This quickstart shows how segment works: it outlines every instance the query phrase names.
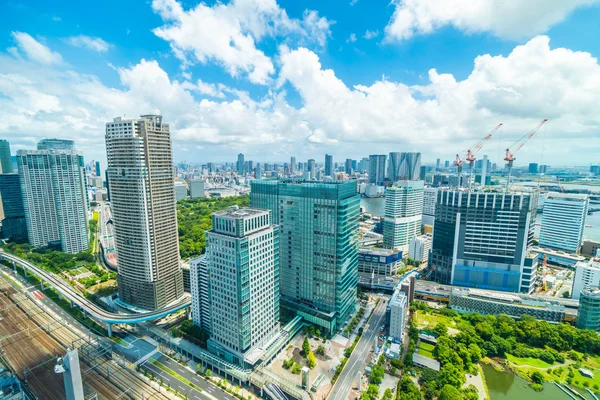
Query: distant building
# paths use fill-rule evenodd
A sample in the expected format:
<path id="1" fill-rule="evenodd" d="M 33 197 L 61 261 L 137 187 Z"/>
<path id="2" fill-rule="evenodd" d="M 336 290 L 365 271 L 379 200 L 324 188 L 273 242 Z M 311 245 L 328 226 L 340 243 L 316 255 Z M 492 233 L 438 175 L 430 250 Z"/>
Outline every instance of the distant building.
<path id="1" fill-rule="evenodd" d="M 257 163 L 254 170 L 255 178 L 256 179 L 262 179 L 262 168 L 260 163 Z"/>
<path id="2" fill-rule="evenodd" d="M 95 164 L 95 173 L 96 177 L 100 177 L 102 176 L 101 174 L 100 161 L 96 161 Z"/>
<path id="3" fill-rule="evenodd" d="M 585 239 L 581 248 L 581 253 L 582 255 L 591 256 L 595 255 L 597 250 L 600 249 L 600 241 L 586 240 Z"/>
<path id="4" fill-rule="evenodd" d="M 206 233 L 206 257 L 209 273 L 209 287 L 211 310 L 211 334 L 208 343 L 208 350 L 227 361 L 243 367 L 250 367 L 256 364 L 267 344 L 279 334 L 279 231 L 277 226 L 270 223 L 270 211 L 233 207 L 227 210 L 214 213 L 212 217 L 212 229 Z"/>
<path id="5" fill-rule="evenodd" d="M 401 249 L 407 252 L 410 240 L 421 233 L 421 222 L 423 206 L 423 195 L 424 185 L 423 181 L 398 181 L 394 186 L 387 188 L 384 219 L 384 248 Z"/>
<path id="6" fill-rule="evenodd" d="M 556 300 L 550 298 L 536 297 L 517 294 L 510 294 L 470 288 L 452 287 L 450 295 L 450 308 L 460 313 L 477 313 L 485 315 L 489 314 L 494 315 L 505 314 L 515 318 L 520 318 L 522 314 L 529 315 L 537 319 L 556 323 L 563 322 L 565 315 L 565 306 Z"/>
<path id="7" fill-rule="evenodd" d="M 406 328 L 408 305 L 406 294 L 400 290 L 396 290 L 393 295 L 388 304 L 389 316 L 389 335 L 396 340 L 402 342 L 404 332 Z"/>
<path id="8" fill-rule="evenodd" d="M 296 171 L 297 166 L 296 162 L 296 158 L 295 157 L 291 157 L 290 160 L 290 174 L 292 174 L 293 175 Z"/>
<path id="9" fill-rule="evenodd" d="M 38 150 L 18 150 L 17 157 L 29 243 L 37 247 L 50 245 L 60 248 L 63 252 L 72 253 L 78 253 L 87 250 L 89 246 L 88 211 L 88 201 L 86 189 L 83 154 L 72 149 L 72 141 L 64 141 L 56 139 L 42 140 L 38 145 Z"/>
<path id="10" fill-rule="evenodd" d="M 368 176 L 368 182 L 380 186 L 385 186 L 386 166 L 386 155 L 369 155 Z"/>
<path id="11" fill-rule="evenodd" d="M 8 141 L 0 139 L 0 173 L 5 174 L 9 174 L 13 172 L 13 168 L 10 147 L 10 145 Z"/>
<path id="12" fill-rule="evenodd" d="M 358 272 L 363 273 L 373 273 L 378 275 L 387 276 L 395 275 L 400 268 L 403 267 L 402 258 L 402 252 L 397 250 L 376 248 L 359 248 L 358 253 Z"/>
<path id="13" fill-rule="evenodd" d="M 346 159 L 345 164 L 345 173 L 349 175 L 350 175 L 353 173 L 353 169 L 352 166 L 353 160 L 351 159 Z"/>
<path id="14" fill-rule="evenodd" d="M 359 161 L 357 166 L 357 170 L 362 173 L 367 172 L 369 168 L 369 158 L 365 158 L 367 157 L 363 158 Z"/>
<path id="15" fill-rule="evenodd" d="M 438 157 L 436 160 L 436 172 L 440 170 L 440 160 Z"/>
<path id="16" fill-rule="evenodd" d="M 244 158 L 244 154 L 240 153 L 239 155 L 238 153 L 236 167 L 238 175 L 245 175 L 245 166 L 246 166 Z"/>
<path id="17" fill-rule="evenodd" d="M 431 279 L 441 283 L 495 290 L 532 293 L 537 276 L 538 255 L 529 251 L 533 243 L 534 224 L 538 201 L 538 192 L 528 193 L 481 192 L 468 191 L 440 190 L 438 194 L 432 248 L 428 265 Z"/>
<path id="18" fill-rule="evenodd" d="M 586 286 L 581 292 L 576 326 L 581 329 L 587 329 L 596 331 L 600 331 L 600 287 L 596 286 Z"/>
<path id="19" fill-rule="evenodd" d="M 411 239 L 409 246 L 409 258 L 416 261 L 423 262 L 427 262 L 432 245 L 432 236 L 430 233 L 425 235 L 417 236 Z"/>
<path id="20" fill-rule="evenodd" d="M 332 177 L 334 169 L 333 168 L 333 156 L 328 154 L 326 154 L 325 157 L 325 168 L 324 175 L 328 177 Z"/>
<path id="21" fill-rule="evenodd" d="M 528 172 L 531 174 L 538 174 L 538 163 L 529 163 Z"/>
<path id="22" fill-rule="evenodd" d="M 427 225 L 434 226 L 435 218 L 435 210 L 437 199 L 437 195 L 438 189 L 430 187 L 425 187 L 423 191 L 423 201 L 422 224 Z"/>
<path id="23" fill-rule="evenodd" d="M 307 163 L 307 165 L 308 179 L 313 180 L 316 178 L 316 163 L 314 159 L 309 159 Z"/>
<path id="24" fill-rule="evenodd" d="M 188 194 L 188 187 L 185 181 L 175 181 L 174 184 L 176 201 L 182 200 L 187 198 Z"/>
<path id="25" fill-rule="evenodd" d="M 389 154 L 388 171 L 388 178 L 393 183 L 400 180 L 420 180 L 421 158 L 421 153 L 399 152 L 392 152 Z"/>
<path id="26" fill-rule="evenodd" d="M 547 173 L 548 165 L 540 165 L 539 164 L 538 169 L 539 174 L 545 174 Z"/>
<path id="27" fill-rule="evenodd" d="M 189 260 L 190 272 L 190 291 L 192 299 L 192 322 L 196 325 L 210 332 L 211 328 L 211 311 L 210 296 L 209 279 L 208 266 L 206 258 L 206 254 Z"/>
<path id="28" fill-rule="evenodd" d="M 574 194 L 550 192 L 545 196 L 539 242 L 540 246 L 564 250 L 574 252 L 578 252 L 583 240 L 584 229 L 589 205 L 589 196 L 585 194 Z"/>
<path id="29" fill-rule="evenodd" d="M 276 180 L 251 181 L 250 207 L 271 210 L 272 222 L 280 226 L 280 267 L 281 283 L 280 287 L 282 307 L 294 312 L 309 322 L 321 326 L 331 333 L 335 333 L 354 312 L 356 308 L 356 293 L 358 278 L 358 239 L 360 208 L 360 199 L 356 191 L 356 181 L 328 181 L 322 182 L 286 179 Z"/>
<path id="30" fill-rule="evenodd" d="M 571 293 L 571 297 L 576 300 L 580 298 L 580 294 L 586 286 L 600 286 L 600 251 L 599 249 L 597 255 L 588 261 L 578 262 L 575 267 L 575 276 L 573 280 L 573 284 Z"/>
<path id="31" fill-rule="evenodd" d="M 190 182 L 190 197 L 193 198 L 205 198 L 204 181 L 201 179 L 192 179 Z"/>
<path id="32" fill-rule="evenodd" d="M 16 173 L 2 173 L 0 176 L 0 199 L 4 213 L 4 218 L 2 221 L 3 239 L 7 239 L 17 241 L 27 240 L 27 226 L 25 214 L 24 205 L 21 188 L 20 176 Z"/>

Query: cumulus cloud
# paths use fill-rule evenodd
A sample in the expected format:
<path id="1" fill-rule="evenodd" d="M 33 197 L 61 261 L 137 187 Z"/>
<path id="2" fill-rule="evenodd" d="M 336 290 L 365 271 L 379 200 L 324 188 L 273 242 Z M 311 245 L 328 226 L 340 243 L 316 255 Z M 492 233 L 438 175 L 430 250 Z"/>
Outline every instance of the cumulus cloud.
<path id="1" fill-rule="evenodd" d="M 526 1 L 518 0 L 473 0 L 394 0 L 395 6 L 395 11 L 385 30 L 386 41 L 406 40 L 416 35 L 429 34 L 445 26 L 451 26 L 468 33 L 489 32 L 499 37 L 513 39 L 532 36 L 545 32 L 553 25 L 563 20 L 570 13 L 577 8 L 592 5 L 599 0 L 530 0 Z"/>
<path id="2" fill-rule="evenodd" d="M 86 48 L 98 52 L 107 52 L 111 46 L 107 42 L 102 39 L 98 37 L 93 37 L 81 35 L 70 37 L 65 39 L 65 42 L 73 46 L 81 48 Z"/>
<path id="3" fill-rule="evenodd" d="M 348 43 L 353 43 L 357 41 L 357 38 L 355 33 L 351 33 L 347 40 L 345 41 Z"/>
<path id="4" fill-rule="evenodd" d="M 364 35 L 364 38 L 368 40 L 375 38 L 378 36 L 379 36 L 379 30 L 377 30 L 371 31 L 367 29 Z"/>
<path id="5" fill-rule="evenodd" d="M 23 32 L 12 32 L 12 35 L 17 44 L 19 49 L 23 51 L 28 58 L 42 64 L 57 64 L 62 62 L 62 58 L 60 54 L 51 50 L 46 46 L 42 44 L 28 34 Z"/>
<path id="6" fill-rule="evenodd" d="M 221 65 L 231 76 L 247 75 L 251 83 L 266 84 L 275 70 L 273 62 L 257 45 L 263 38 L 284 35 L 288 37 L 297 37 L 302 41 L 312 41 L 323 47 L 329 35 L 332 22 L 318 15 L 317 11 L 305 10 L 302 20 L 289 18 L 285 10 L 280 7 L 275 0 L 234 0 L 227 4 L 218 3 L 212 6 L 208 6 L 202 3 L 188 10 L 184 10 L 183 6 L 175 0 L 153 0 L 152 4 L 153 10 L 161 16 L 166 25 L 153 30 L 157 36 L 169 42 L 175 55 L 183 61 L 183 67 L 195 62 L 205 63 L 211 61 Z"/>

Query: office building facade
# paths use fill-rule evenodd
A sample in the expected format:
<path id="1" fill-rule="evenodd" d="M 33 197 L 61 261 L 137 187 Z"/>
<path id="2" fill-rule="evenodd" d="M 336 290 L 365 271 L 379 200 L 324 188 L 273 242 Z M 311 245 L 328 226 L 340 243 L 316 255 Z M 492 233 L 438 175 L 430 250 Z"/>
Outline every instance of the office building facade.
<path id="1" fill-rule="evenodd" d="M 251 181 L 251 207 L 271 210 L 274 223 L 280 226 L 280 288 L 283 307 L 326 329 L 330 332 L 336 332 L 355 310 L 358 273 L 358 238 L 360 207 L 360 200 L 357 194 L 355 181 L 338 181 L 316 182 L 296 180 Z"/>
<path id="2" fill-rule="evenodd" d="M 245 173 L 245 168 L 246 166 L 244 158 L 244 154 L 240 153 L 239 155 L 238 153 L 236 167 L 238 175 L 244 175 Z"/>
<path id="3" fill-rule="evenodd" d="M 188 194 L 188 186 L 186 182 L 182 181 L 175 181 L 174 184 L 175 195 L 176 201 L 183 200 L 187 198 Z"/>
<path id="4" fill-rule="evenodd" d="M 346 159 L 345 162 L 345 173 L 349 175 L 351 175 L 353 172 L 352 164 L 353 160 L 351 159 Z"/>
<path id="5" fill-rule="evenodd" d="M 333 164 L 333 156 L 326 153 L 325 158 L 325 162 L 324 175 L 327 177 L 332 177 L 334 169 Z"/>
<path id="6" fill-rule="evenodd" d="M 204 185 L 204 181 L 201 179 L 192 179 L 190 182 L 190 197 L 193 198 L 204 198 L 205 196 Z"/>
<path id="7" fill-rule="evenodd" d="M 428 262 L 429 253 L 432 247 L 432 234 L 424 234 L 426 235 L 416 236 L 411 239 L 409 246 L 409 258 L 416 261 L 421 262 Z"/>
<path id="8" fill-rule="evenodd" d="M 581 292 L 576 326 L 581 329 L 585 329 L 597 331 L 600 331 L 600 287 L 596 286 L 586 286 Z"/>
<path id="9" fill-rule="evenodd" d="M 233 207 L 227 210 L 215 213 L 212 217 L 212 230 L 206 233 L 206 258 L 210 276 L 209 280 L 211 337 L 208 342 L 209 351 L 226 360 L 241 366 L 252 366 L 258 361 L 259 353 L 258 349 L 262 348 L 279 333 L 279 236 L 278 227 L 270 223 L 270 211 Z"/>
<path id="10" fill-rule="evenodd" d="M 211 314 L 210 291 L 209 282 L 208 263 L 206 258 L 206 254 L 189 260 L 190 270 L 190 291 L 192 299 L 192 322 L 196 325 L 204 329 L 209 333 L 211 330 Z"/>
<path id="11" fill-rule="evenodd" d="M 369 155 L 368 176 L 368 182 L 375 185 L 380 186 L 385 186 L 386 164 L 386 155 Z"/>
<path id="12" fill-rule="evenodd" d="M 56 247 L 67 253 L 77 253 L 87 250 L 89 246 L 88 207 L 83 156 L 80 152 L 70 149 L 66 150 L 37 145 L 44 150 L 18 150 L 17 155 L 17 161 L 20 178 L 22 196 L 29 243 L 36 247 L 47 246 Z"/>
<path id="13" fill-rule="evenodd" d="M 538 201 L 538 193 L 501 193 L 446 190 L 439 190 L 436 207 L 435 228 L 433 234 L 432 250 L 428 264 L 430 279 L 441 283 L 503 291 L 532 293 L 537 277 L 538 255 L 530 252 L 533 241 L 534 224 Z"/>
<path id="14" fill-rule="evenodd" d="M 406 328 L 408 309 L 408 303 L 406 294 L 400 290 L 396 290 L 391 298 L 388 306 L 389 318 L 389 336 L 398 341 L 402 342 L 404 332 Z"/>
<path id="15" fill-rule="evenodd" d="M 438 189 L 431 187 L 425 187 L 423 191 L 423 202 L 422 225 L 428 225 L 433 227 L 435 222 L 435 210 L 437 199 L 437 195 Z"/>
<path id="16" fill-rule="evenodd" d="M 578 252 L 582 243 L 589 203 L 589 196 L 585 194 L 574 194 L 550 192 L 545 196 L 539 242 L 539 246 L 563 250 L 573 252 Z"/>
<path id="17" fill-rule="evenodd" d="M 316 163 L 314 159 L 310 159 L 307 161 L 307 165 L 308 179 L 313 180 L 316 178 Z"/>
<path id="18" fill-rule="evenodd" d="M 0 176 L 0 199 L 4 213 L 4 219 L 2 220 L 3 238 L 15 241 L 24 241 L 28 239 L 27 232 L 27 225 L 25 215 L 24 204 L 22 195 L 20 177 L 18 173 L 2 173 Z"/>
<path id="19" fill-rule="evenodd" d="M 5 174 L 9 174 L 13 172 L 13 168 L 10 147 L 10 145 L 8 141 L 0 139 L 0 173 Z"/>
<path id="20" fill-rule="evenodd" d="M 580 297 L 581 293 L 586 286 L 600 286 L 600 250 L 598 250 L 595 256 L 588 261 L 581 261 L 575 264 L 575 275 L 571 292 L 571 298 L 578 300 Z"/>
<path id="21" fill-rule="evenodd" d="M 358 253 L 358 272 L 364 274 L 372 274 L 384 276 L 392 276 L 396 274 L 399 269 L 403 267 L 402 259 L 403 253 L 397 250 L 376 248 L 359 248 Z"/>
<path id="22" fill-rule="evenodd" d="M 118 269 L 118 286 L 120 300 L 143 309 L 153 310 L 161 308 L 183 296 L 183 281 L 180 263 L 172 149 L 169 125 L 162 122 L 161 115 L 146 115 L 136 119 L 118 117 L 106 124 L 106 145 L 108 165 L 108 180 L 110 188 Z"/>
<path id="23" fill-rule="evenodd" d="M 385 206 L 385 211 L 383 221 L 384 247 L 394 249 L 401 249 L 408 253 L 408 247 L 410 240 L 421 233 L 423 202 L 423 195 L 424 185 L 423 181 L 398 181 L 395 185 L 386 189 Z"/>

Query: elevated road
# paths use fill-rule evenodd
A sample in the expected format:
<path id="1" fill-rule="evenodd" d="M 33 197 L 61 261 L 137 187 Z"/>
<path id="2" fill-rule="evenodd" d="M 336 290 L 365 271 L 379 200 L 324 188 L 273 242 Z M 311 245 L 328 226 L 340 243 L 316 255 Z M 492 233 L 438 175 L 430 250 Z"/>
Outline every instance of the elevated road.
<path id="1" fill-rule="evenodd" d="M 0 260 L 5 260 L 11 263 L 17 264 L 42 279 L 43 283 L 50 285 L 57 290 L 59 294 L 76 306 L 91 317 L 99 321 L 105 322 L 108 326 L 110 336 L 110 325 L 115 324 L 135 324 L 161 318 L 191 305 L 191 299 L 188 293 L 177 301 L 161 309 L 152 311 L 137 313 L 115 313 L 105 310 L 75 291 L 72 287 L 59 278 L 37 266 L 25 260 L 0 250 Z"/>

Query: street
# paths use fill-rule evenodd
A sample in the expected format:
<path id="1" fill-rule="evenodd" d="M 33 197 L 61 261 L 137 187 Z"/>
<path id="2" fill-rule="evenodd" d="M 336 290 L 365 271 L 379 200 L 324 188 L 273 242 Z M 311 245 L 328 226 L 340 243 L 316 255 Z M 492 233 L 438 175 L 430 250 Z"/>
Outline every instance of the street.
<path id="1" fill-rule="evenodd" d="M 363 334 L 335 384 L 329 394 L 328 400 L 346 400 L 355 380 L 356 380 L 358 373 L 362 373 L 365 369 L 370 351 L 375 342 L 375 339 L 379 333 L 380 326 L 383 322 L 386 311 L 387 301 L 382 299 L 377 306 L 370 319 L 364 329 Z"/>

